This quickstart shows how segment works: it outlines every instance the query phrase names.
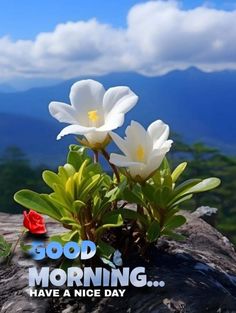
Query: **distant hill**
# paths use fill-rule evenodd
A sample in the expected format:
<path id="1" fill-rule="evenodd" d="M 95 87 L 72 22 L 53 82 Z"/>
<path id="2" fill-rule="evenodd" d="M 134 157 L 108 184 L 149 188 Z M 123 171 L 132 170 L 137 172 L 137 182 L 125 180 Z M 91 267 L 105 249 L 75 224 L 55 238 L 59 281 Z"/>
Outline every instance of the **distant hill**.
<path id="1" fill-rule="evenodd" d="M 5 147 L 12 145 L 20 147 L 27 155 L 34 164 L 40 164 L 42 163 L 50 165 L 60 164 L 60 163 L 65 161 L 65 152 L 69 143 L 69 138 L 64 141 L 56 142 L 55 137 L 60 128 L 57 123 L 51 122 L 30 117 L 13 114 L 4 113 L 0 113 L 0 152 L 2 152 Z"/>
<path id="2" fill-rule="evenodd" d="M 204 73 L 193 68 L 183 71 L 174 71 L 161 77 L 146 77 L 132 73 L 123 73 L 111 74 L 95 78 L 104 84 L 106 88 L 118 85 L 128 85 L 140 96 L 139 104 L 126 116 L 126 126 L 131 119 L 137 119 L 146 126 L 151 122 L 159 118 L 170 124 L 172 130 L 181 134 L 187 141 L 203 141 L 211 145 L 218 147 L 227 153 L 236 154 L 236 129 L 235 125 L 236 109 L 236 71 L 227 71 L 211 73 Z M 74 142 L 73 138 L 64 139 L 59 143 L 54 140 L 58 131 L 63 125 L 55 122 L 48 112 L 48 105 L 50 101 L 55 100 L 69 102 L 68 97 L 70 86 L 77 79 L 73 79 L 51 87 L 34 88 L 24 92 L 6 93 L 0 93 L 0 113 L 6 113 L 9 119 L 0 114 L 0 125 L 1 137 L 5 129 L 9 129 L 12 118 L 16 124 L 12 124 L 12 128 L 17 134 L 17 139 L 9 133 L 5 138 L 0 138 L 1 146 L 18 142 L 24 138 L 26 148 L 28 142 L 33 143 L 37 137 L 36 145 L 31 144 L 31 148 L 39 160 L 48 150 L 52 155 L 55 148 L 58 154 L 67 142 Z M 39 134 L 43 129 L 43 135 Z M 118 131 L 122 133 L 123 129 Z"/>
<path id="3" fill-rule="evenodd" d="M 11 85 L 10 85 L 3 83 L 1 84 L 0 85 L 0 92 L 3 93 L 8 93 L 15 92 L 14 86 L 13 88 Z"/>

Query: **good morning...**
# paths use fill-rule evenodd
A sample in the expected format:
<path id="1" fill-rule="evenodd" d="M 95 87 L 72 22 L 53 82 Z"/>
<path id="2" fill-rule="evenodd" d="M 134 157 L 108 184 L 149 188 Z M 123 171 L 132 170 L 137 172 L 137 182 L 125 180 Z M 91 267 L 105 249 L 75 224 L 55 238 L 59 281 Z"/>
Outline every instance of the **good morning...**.
<path id="1" fill-rule="evenodd" d="M 29 268 L 29 286 L 32 287 L 40 286 L 42 287 L 55 286 L 57 287 L 66 285 L 68 287 L 96 287 L 100 286 L 105 287 L 115 287 L 119 286 L 123 287 L 131 285 L 135 287 L 151 286 L 158 287 L 158 281 L 153 282 L 147 281 L 147 276 L 145 272 L 146 271 L 145 267 L 136 267 L 131 269 L 127 267 L 109 269 L 101 267 L 74 267 L 69 267 L 65 270 L 58 268 L 50 270 L 49 266 L 40 268 L 34 267 Z M 51 242 L 46 246 L 42 243 L 32 243 L 32 248 L 30 252 L 34 260 L 42 260 L 47 257 L 53 259 L 58 259 L 64 255 L 67 259 L 74 259 L 79 258 L 82 260 L 91 259 L 96 253 L 96 246 L 94 242 L 86 240 L 81 242 L 81 244 L 71 241 L 62 246 L 59 242 Z"/>

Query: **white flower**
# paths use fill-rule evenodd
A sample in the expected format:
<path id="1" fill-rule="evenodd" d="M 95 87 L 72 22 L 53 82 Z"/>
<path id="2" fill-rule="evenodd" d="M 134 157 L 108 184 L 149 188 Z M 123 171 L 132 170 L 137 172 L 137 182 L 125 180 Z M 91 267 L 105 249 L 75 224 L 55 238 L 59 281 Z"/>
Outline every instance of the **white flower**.
<path id="1" fill-rule="evenodd" d="M 110 157 L 110 162 L 119 167 L 127 167 L 132 178 L 143 181 L 150 177 L 160 166 L 167 152 L 169 151 L 173 141 L 171 140 L 167 140 L 169 135 L 169 126 L 165 124 L 160 120 L 157 120 L 150 125 L 146 131 L 139 122 L 132 121 L 130 126 L 127 127 L 126 132 L 126 137 L 123 139 L 113 132 L 109 133 L 115 143 L 124 154 L 123 156 L 115 153 L 112 153 Z"/>
<path id="2" fill-rule="evenodd" d="M 102 144 L 106 139 L 109 132 L 110 131 L 119 127 L 124 123 L 124 115 L 137 103 L 138 98 L 127 86 L 119 86 L 111 88 L 105 91 L 103 85 L 96 81 L 88 79 L 90 80 L 82 80 L 77 82 L 72 85 L 69 97 L 70 99 L 71 105 L 59 102 L 51 102 L 49 105 L 49 110 L 52 116 L 61 122 L 71 124 L 62 130 L 57 137 L 57 139 L 69 134 L 84 135 L 89 143 L 93 145 Z"/>

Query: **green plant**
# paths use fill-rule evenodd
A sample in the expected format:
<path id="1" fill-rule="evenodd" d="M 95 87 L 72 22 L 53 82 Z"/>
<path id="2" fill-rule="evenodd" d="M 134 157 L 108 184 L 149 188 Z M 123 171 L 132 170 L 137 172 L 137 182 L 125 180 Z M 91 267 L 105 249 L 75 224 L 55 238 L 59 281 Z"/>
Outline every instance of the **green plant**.
<path id="1" fill-rule="evenodd" d="M 178 180 L 188 164 L 186 162 L 182 163 L 171 173 L 169 165 L 166 159 L 164 159 L 161 168 L 148 180 L 140 184 L 138 183 L 131 183 L 124 191 L 122 195 L 124 200 L 129 202 L 133 202 L 137 204 L 137 213 L 136 218 L 140 224 L 140 236 L 143 236 L 147 242 L 154 242 L 161 236 L 165 235 L 177 239 L 182 237 L 175 233 L 174 230 L 184 224 L 186 221 L 185 217 L 178 213 L 182 203 L 192 198 L 194 194 L 207 191 L 217 187 L 220 183 L 219 179 L 214 177 L 202 180 L 203 179 L 193 179 L 187 180 L 177 185 Z"/>
<path id="2" fill-rule="evenodd" d="M 7 242 L 2 235 L 1 237 L 0 235 L 0 257 L 6 258 L 10 256 L 11 252 L 11 250 L 12 244 Z"/>
<path id="3" fill-rule="evenodd" d="M 188 180 L 178 185 L 177 180 L 186 167 L 186 163 L 182 163 L 171 173 L 168 163 L 165 158 L 161 167 L 150 179 L 142 183 L 133 181 L 130 177 L 120 174 L 120 182 L 112 178 L 102 170 L 100 164 L 93 162 L 86 152 L 86 148 L 71 144 L 68 155 L 67 162 L 64 166 L 60 166 L 57 173 L 47 170 L 43 172 L 43 180 L 53 191 L 49 194 L 39 194 L 30 190 L 21 190 L 15 194 L 15 200 L 26 208 L 35 210 L 39 213 L 47 215 L 61 223 L 68 232 L 50 238 L 64 244 L 72 240 L 78 242 L 85 240 L 91 240 L 97 244 L 100 258 L 109 259 L 116 249 L 110 243 L 103 239 L 104 233 L 115 227 L 124 227 L 124 221 L 135 222 L 139 228 L 139 236 L 148 243 L 156 241 L 159 237 L 164 235 L 179 238 L 180 236 L 174 233 L 174 229 L 185 223 L 185 217 L 178 213 L 181 203 L 191 198 L 195 193 L 211 190 L 219 185 L 219 179 L 213 178 L 203 180 L 199 179 Z M 128 209 L 119 205 L 117 200 L 122 200 L 137 205 L 137 211 Z"/>
<path id="4" fill-rule="evenodd" d="M 47 215 L 61 223 L 68 231 L 51 239 L 58 240 L 64 243 L 73 240 L 78 242 L 82 240 L 91 240 L 97 243 L 100 256 L 105 257 L 110 257 L 115 250 L 107 243 L 102 240 L 102 236 L 107 229 L 121 226 L 123 223 L 122 215 L 113 209 L 116 198 L 114 195 L 118 190 L 111 178 L 104 172 L 98 163 L 93 163 L 92 159 L 88 156 L 84 147 L 80 147 L 75 145 L 71 145 L 66 164 L 58 168 L 58 174 L 51 171 L 44 171 L 42 176 L 45 183 L 52 189 L 52 193 L 48 194 L 39 194 L 30 190 L 21 190 L 15 194 L 15 200 L 26 208 L 35 210 L 39 213 Z"/>

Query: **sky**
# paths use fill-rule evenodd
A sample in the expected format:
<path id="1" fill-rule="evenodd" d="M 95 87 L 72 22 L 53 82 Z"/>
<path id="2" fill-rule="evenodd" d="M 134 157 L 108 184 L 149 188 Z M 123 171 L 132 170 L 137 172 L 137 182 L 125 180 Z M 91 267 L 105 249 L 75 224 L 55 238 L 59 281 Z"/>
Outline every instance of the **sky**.
<path id="1" fill-rule="evenodd" d="M 89 20 L 87 19 L 96 18 L 103 23 L 107 23 L 116 27 L 125 27 L 127 13 L 131 7 L 138 3 L 142 3 L 146 1 L 128 0 L 51 0 L 42 0 L 38 1 L 26 0 L 17 1 L 9 0 L 0 0 L 0 37 L 8 35 L 13 39 L 33 39 L 38 33 L 43 32 L 52 31 L 58 23 L 64 23 L 68 21 Z M 236 7 L 236 1 L 227 1 L 217 0 L 213 1 L 193 0 L 179 1 L 184 9 L 188 9 L 195 8 L 201 5 L 218 8 L 219 9 L 230 10 Z"/>
<path id="2" fill-rule="evenodd" d="M 150 76 L 162 75 L 174 69 L 183 69 L 193 66 L 205 71 L 211 71 L 229 69 L 236 69 L 236 1 L 206 1 L 196 0 L 170 1 L 98 0 L 43 0 L 39 1 L 25 0 L 18 1 L 8 0 L 0 0 L 0 82 L 22 78 L 55 78 L 59 77 L 65 79 L 87 74 L 99 75 L 119 71 L 132 71 Z"/>

